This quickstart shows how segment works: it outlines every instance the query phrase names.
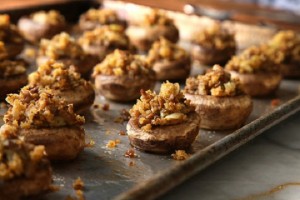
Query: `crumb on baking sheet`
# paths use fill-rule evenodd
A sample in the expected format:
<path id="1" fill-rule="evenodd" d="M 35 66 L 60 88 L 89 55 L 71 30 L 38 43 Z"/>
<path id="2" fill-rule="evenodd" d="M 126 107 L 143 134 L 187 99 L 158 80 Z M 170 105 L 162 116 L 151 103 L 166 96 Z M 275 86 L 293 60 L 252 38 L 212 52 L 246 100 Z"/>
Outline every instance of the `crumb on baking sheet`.
<path id="1" fill-rule="evenodd" d="M 134 149 L 129 149 L 125 152 L 124 156 L 128 158 L 136 158 L 138 156 L 135 152 Z"/>
<path id="2" fill-rule="evenodd" d="M 171 154 L 172 158 L 175 160 L 180 160 L 178 161 L 182 160 L 185 160 L 189 158 L 190 156 L 191 155 L 187 154 L 185 150 L 176 150 L 174 154 Z"/>
<path id="3" fill-rule="evenodd" d="M 79 177 L 74 181 L 72 186 L 74 190 L 83 190 L 84 188 L 84 183 L 80 177 Z"/>
<path id="4" fill-rule="evenodd" d="M 123 136 L 127 135 L 125 131 L 124 130 L 120 130 L 119 133 L 119 135 Z"/>
<path id="5" fill-rule="evenodd" d="M 281 100 L 277 98 L 276 99 L 272 99 L 270 103 L 272 107 L 276 107 L 280 105 L 281 104 Z"/>
<path id="6" fill-rule="evenodd" d="M 186 80 L 185 93 L 199 95 L 210 95 L 219 97 L 232 96 L 237 96 L 243 94 L 243 92 L 240 84 L 238 79 L 234 79 L 232 78 L 230 73 L 224 70 L 221 66 L 217 65 L 214 65 L 213 68 L 203 75 L 199 75 L 196 77 L 191 77 Z"/>
<path id="7" fill-rule="evenodd" d="M 107 148 L 113 148 L 117 147 L 117 146 L 121 141 L 118 139 L 114 139 L 116 140 L 109 140 L 107 144 L 106 145 Z"/>
<path id="8" fill-rule="evenodd" d="M 85 144 L 86 149 L 87 148 L 91 148 L 94 147 L 96 143 L 95 140 L 91 139 L 90 139 L 88 143 Z"/>
<path id="9" fill-rule="evenodd" d="M 109 111 L 110 107 L 110 104 L 106 103 L 102 106 L 102 110 L 105 111 Z"/>

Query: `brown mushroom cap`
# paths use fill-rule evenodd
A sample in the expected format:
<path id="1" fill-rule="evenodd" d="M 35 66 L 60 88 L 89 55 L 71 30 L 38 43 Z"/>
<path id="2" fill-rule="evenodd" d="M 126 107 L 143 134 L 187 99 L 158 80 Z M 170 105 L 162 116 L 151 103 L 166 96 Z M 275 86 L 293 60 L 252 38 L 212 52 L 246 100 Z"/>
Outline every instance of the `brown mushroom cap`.
<path id="1" fill-rule="evenodd" d="M 142 89 L 144 90 L 153 89 L 155 85 L 155 75 L 151 76 L 152 75 L 146 76 L 138 76 L 132 77 L 128 75 L 119 76 L 109 75 L 104 75 L 100 74 L 95 76 L 95 86 L 98 91 L 104 96 L 108 99 L 118 101 L 123 101 L 121 102 L 136 100 L 140 95 L 140 90 Z"/>
<path id="2" fill-rule="evenodd" d="M 245 92 L 248 95 L 257 97 L 270 95 L 271 94 L 275 92 L 278 88 L 280 84 L 282 77 L 280 73 L 271 72 L 269 73 L 264 73 L 248 74 L 244 74 L 233 71 L 230 71 L 232 77 L 234 78 L 238 78 L 240 81 L 241 86 Z"/>
<path id="3" fill-rule="evenodd" d="M 185 97 L 193 103 L 196 107 L 196 111 L 200 116 L 201 120 L 200 125 L 201 128 L 213 130 L 218 130 L 235 129 L 241 127 L 245 122 L 250 114 L 252 110 L 253 106 L 251 99 L 248 95 L 244 95 L 225 97 L 217 97 L 209 95 L 198 95 L 185 93 Z"/>
<path id="4" fill-rule="evenodd" d="M 149 152 L 156 153 L 168 153 L 173 151 L 177 149 L 188 149 L 191 145 L 195 139 L 199 131 L 200 117 L 197 113 L 193 112 L 188 114 L 188 118 L 185 122 L 178 124 L 173 125 L 157 126 L 152 128 L 151 132 L 147 132 L 142 130 L 138 125 L 137 120 L 130 119 L 127 125 L 127 131 L 128 135 L 131 145 L 138 149 Z"/>
<path id="5" fill-rule="evenodd" d="M 38 145 L 44 145 L 47 155 L 50 160 L 70 160 L 75 159 L 80 152 L 84 149 L 85 143 L 85 133 L 83 129 L 79 127 L 75 127 L 67 126 L 69 127 L 47 128 L 38 128 L 20 129 L 18 135 L 24 138 L 24 141 L 30 143 Z"/>

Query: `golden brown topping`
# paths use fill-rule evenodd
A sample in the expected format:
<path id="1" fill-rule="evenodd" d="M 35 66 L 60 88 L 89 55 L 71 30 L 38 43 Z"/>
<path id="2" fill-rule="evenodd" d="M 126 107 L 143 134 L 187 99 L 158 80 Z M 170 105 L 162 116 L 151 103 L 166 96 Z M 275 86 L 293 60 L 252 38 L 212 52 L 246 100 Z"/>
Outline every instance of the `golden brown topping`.
<path id="1" fill-rule="evenodd" d="M 164 12 L 157 10 L 153 10 L 145 16 L 143 25 L 148 26 L 162 25 L 165 26 L 172 26 L 174 25 L 173 20 L 168 17 Z"/>
<path id="2" fill-rule="evenodd" d="M 213 25 L 208 27 L 208 28 L 203 30 L 195 35 L 195 37 L 193 40 L 193 42 L 202 46 L 205 48 L 222 50 L 230 48 L 236 48 L 236 44 L 234 34 L 230 33 L 227 29 L 223 28 L 220 23 L 214 23 Z"/>
<path id="3" fill-rule="evenodd" d="M 185 93 L 200 95 L 210 95 L 219 97 L 230 96 L 236 96 L 242 94 L 243 94 L 241 87 L 238 80 L 236 79 L 231 78 L 231 77 L 230 73 L 226 72 L 222 67 L 218 65 L 214 65 L 212 69 L 204 75 L 199 75 L 196 77 L 191 77 L 186 80 Z"/>
<path id="4" fill-rule="evenodd" d="M 137 156 L 137 155 L 134 150 L 135 149 L 130 149 L 126 151 L 124 155 L 125 157 L 130 158 L 136 158 Z"/>
<path id="5" fill-rule="evenodd" d="M 118 25 L 114 24 L 116 25 L 111 25 L 97 28 L 91 31 L 85 31 L 83 35 L 79 38 L 78 43 L 84 46 L 87 45 L 99 45 L 114 49 L 118 48 L 126 50 L 129 49 L 129 39 L 126 35 L 122 26 Z"/>
<path id="6" fill-rule="evenodd" d="M 13 76 L 22 75 L 26 73 L 26 65 L 23 61 L 19 60 L 14 61 L 10 60 L 2 60 L 4 61 L 0 61 L 0 78 L 8 78 Z"/>
<path id="7" fill-rule="evenodd" d="M 26 129 L 34 127 L 34 128 L 51 127 L 74 126 L 80 126 L 85 122 L 84 117 L 78 115 L 74 113 L 72 104 L 66 105 L 64 101 L 55 97 L 52 90 L 48 89 L 42 89 L 35 87 L 25 86 L 20 92 L 20 94 L 11 94 L 5 99 L 11 106 L 5 115 L 4 118 L 5 123 L 7 124 Z"/>
<path id="8" fill-rule="evenodd" d="M 68 67 L 66 66 L 62 63 L 58 63 L 52 60 L 47 62 L 40 66 L 39 67 L 37 71 L 30 74 L 28 78 L 29 82 L 29 85 L 34 86 L 36 86 L 44 88 L 48 87 L 52 89 L 61 90 L 66 90 L 75 88 L 78 86 L 87 84 L 87 81 L 86 81 L 80 77 L 80 74 L 76 73 L 73 68 Z"/>
<path id="9" fill-rule="evenodd" d="M 11 24 L 10 23 L 10 17 L 7 15 L 0 15 L 0 41 L 4 42 L 4 44 L 9 43 L 23 44 L 24 40 L 23 39 L 17 30 L 16 26 Z"/>
<path id="10" fill-rule="evenodd" d="M 186 51 L 180 47 L 164 38 L 161 37 L 158 41 L 154 42 L 148 54 L 147 61 L 150 63 L 152 63 L 156 61 L 163 60 L 178 61 L 176 60 L 184 59 L 188 57 L 188 55 Z"/>
<path id="11" fill-rule="evenodd" d="M 283 61 L 284 63 L 288 63 L 292 61 L 300 62 L 300 36 L 296 32 L 289 30 L 285 31 L 281 31 L 276 34 L 269 43 L 270 48 L 274 49 L 278 51 L 283 54 L 284 57 Z"/>
<path id="12" fill-rule="evenodd" d="M 78 177 L 73 183 L 73 189 L 76 190 L 83 190 L 84 186 L 84 182 L 82 181 L 80 177 Z"/>
<path id="13" fill-rule="evenodd" d="M 46 157 L 45 155 L 44 146 L 36 146 L 24 143 L 20 140 L 0 140 L 0 180 L 5 181 L 12 179 L 15 177 L 26 176 L 32 176 L 35 168 L 40 162 L 40 161 Z"/>
<path id="14" fill-rule="evenodd" d="M 48 11 L 42 11 L 36 12 L 30 15 L 30 18 L 34 21 L 41 24 L 49 24 L 54 25 L 61 24 L 65 24 L 65 20 L 64 16 L 59 13 L 60 12 L 55 10 L 52 10 Z"/>
<path id="15" fill-rule="evenodd" d="M 256 73 L 275 72 L 279 72 L 279 68 L 277 63 L 276 54 L 271 55 L 269 51 L 266 48 L 266 46 L 253 46 L 243 51 L 240 55 L 236 56 L 235 56 L 227 63 L 226 68 L 228 70 L 236 71 L 240 73 Z"/>
<path id="16" fill-rule="evenodd" d="M 120 140 L 118 139 L 114 140 L 109 140 L 107 144 L 106 145 L 107 148 L 115 148 L 120 142 Z"/>
<path id="17" fill-rule="evenodd" d="M 136 55 L 132 55 L 131 53 L 124 51 L 119 50 L 115 50 L 115 51 L 107 56 L 106 57 L 102 62 L 94 67 L 93 77 L 99 74 L 107 75 L 111 75 L 122 76 L 122 75 L 137 76 L 146 74 L 153 73 L 152 69 L 151 68 L 141 56 Z"/>
<path id="18" fill-rule="evenodd" d="M 90 21 L 96 22 L 104 25 L 109 24 L 114 24 L 119 22 L 120 20 L 117 14 L 114 10 L 106 9 L 89 9 L 84 15 L 87 20 Z"/>
<path id="19" fill-rule="evenodd" d="M 174 160 L 185 160 L 189 158 L 191 156 L 188 154 L 183 150 L 177 150 L 174 152 L 176 153 L 171 155 Z"/>
<path id="20" fill-rule="evenodd" d="M 64 32 L 55 36 L 50 40 L 46 39 L 42 39 L 40 44 L 39 55 L 42 56 L 46 56 L 54 60 L 62 58 L 81 58 L 85 55 L 81 47 L 76 42 L 74 38 L 73 38 L 68 34 Z"/>
<path id="21" fill-rule="evenodd" d="M 10 25 L 10 16 L 6 14 L 1 14 L 0 17 L 0 27 L 9 27 Z"/>
<path id="22" fill-rule="evenodd" d="M 151 131 L 152 126 L 167 125 L 178 124 L 183 122 L 187 120 L 187 116 L 190 112 L 194 111 L 194 107 L 190 105 L 190 101 L 186 100 L 183 94 L 180 90 L 180 87 L 178 83 L 173 84 L 169 82 L 165 82 L 167 83 L 163 83 L 160 89 L 160 93 L 158 94 L 149 90 L 145 92 L 143 90 L 140 98 L 130 111 L 131 118 L 137 121 L 140 127 L 145 131 Z"/>

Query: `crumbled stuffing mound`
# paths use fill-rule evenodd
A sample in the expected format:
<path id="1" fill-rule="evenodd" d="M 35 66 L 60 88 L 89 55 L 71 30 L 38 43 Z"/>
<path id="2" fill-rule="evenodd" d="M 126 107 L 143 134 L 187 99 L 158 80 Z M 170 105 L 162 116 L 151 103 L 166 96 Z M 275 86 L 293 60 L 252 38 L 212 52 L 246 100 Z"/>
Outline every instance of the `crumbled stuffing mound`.
<path id="1" fill-rule="evenodd" d="M 176 153 L 171 155 L 174 160 L 185 160 L 189 158 L 191 156 L 184 151 L 186 150 L 177 150 L 174 152 Z"/>
<path id="2" fill-rule="evenodd" d="M 29 85 L 34 86 L 36 86 L 44 88 L 48 87 L 52 89 L 59 90 L 68 90 L 73 89 L 81 85 L 83 85 L 87 84 L 87 81 L 86 81 L 80 77 L 80 74 L 75 72 L 73 68 L 68 67 L 62 63 L 59 63 L 52 60 L 51 60 L 38 67 L 37 71 L 30 74 L 28 78 L 29 82 Z"/>
<path id="3" fill-rule="evenodd" d="M 0 43 L 0 78 L 6 78 L 14 76 L 21 75 L 26 73 L 26 63 L 20 60 L 16 60 L 14 61 L 10 60 L 6 60 L 8 55 L 4 44 L 1 40 Z"/>
<path id="4" fill-rule="evenodd" d="M 240 84 L 238 80 L 239 79 L 233 79 L 230 74 L 231 73 L 226 72 L 222 67 L 218 65 L 214 65 L 213 68 L 204 75 L 199 75 L 196 77 L 191 77 L 186 80 L 185 93 L 191 94 L 202 95 L 210 95 L 220 97 L 232 96 L 236 96 L 242 94 L 243 94 Z"/>
<path id="5" fill-rule="evenodd" d="M 5 115 L 4 118 L 5 123 L 11 125 L 18 127 L 27 129 L 32 128 L 54 127 L 71 126 L 79 126 L 85 123 L 85 118 L 81 116 L 74 113 L 72 104 L 66 105 L 65 102 L 60 99 L 56 98 L 53 94 L 53 90 L 47 89 L 42 89 L 35 87 L 25 86 L 20 92 L 20 94 L 11 94 L 5 99 L 11 106 Z"/>
<path id="6" fill-rule="evenodd" d="M 183 94 L 180 90 L 180 87 L 178 83 L 173 84 L 168 82 L 162 84 L 160 90 L 159 95 L 149 90 L 145 92 L 143 91 L 140 93 L 142 94 L 140 98 L 130 111 L 131 118 L 137 121 L 138 125 L 145 131 L 151 131 L 152 127 L 163 125 L 167 125 L 178 124 L 186 121 L 188 117 L 187 116 L 190 112 L 194 111 L 194 107 L 190 103 L 190 101 L 185 99 Z"/>
<path id="7" fill-rule="evenodd" d="M 235 36 L 226 29 L 222 27 L 220 23 L 214 23 L 214 24 L 196 34 L 194 40 L 193 38 L 193 42 L 202 46 L 205 48 L 213 49 L 222 50 L 230 48 L 236 48 Z"/>
<path id="8" fill-rule="evenodd" d="M 76 43 L 75 39 L 73 38 L 68 34 L 64 32 L 54 36 L 51 40 L 46 39 L 42 39 L 40 44 L 39 55 L 42 56 L 46 56 L 49 58 L 56 60 L 56 59 L 65 58 L 72 58 L 79 59 L 85 56 L 84 52 L 80 45 Z"/>
<path id="9" fill-rule="evenodd" d="M 249 74 L 261 73 L 278 72 L 280 71 L 278 64 L 279 59 L 275 58 L 278 56 L 275 54 L 272 55 L 266 46 L 252 46 L 245 50 L 240 54 L 236 56 L 232 57 L 232 58 L 227 64 L 225 68 L 228 70 L 236 71 L 240 73 Z"/>
<path id="10" fill-rule="evenodd" d="M 166 60 L 172 61 L 176 61 L 187 58 L 188 56 L 187 52 L 183 49 L 177 45 L 171 42 L 166 39 L 161 37 L 160 39 L 153 43 L 151 49 L 150 49 L 148 54 L 147 61 L 150 63 L 154 63 L 155 61 Z"/>
<path id="11" fill-rule="evenodd" d="M 99 45 L 111 48 L 119 48 L 128 49 L 129 47 L 129 39 L 125 33 L 123 27 L 119 25 L 115 24 L 113 25 L 106 26 L 95 28 L 94 30 L 90 31 L 85 31 L 83 35 L 78 40 L 79 44 L 83 45 Z"/>
<path id="12" fill-rule="evenodd" d="M 10 19 L 9 15 L 3 14 L 1 15 L 0 16 L 0 41 L 4 42 L 4 44 L 9 43 L 11 43 L 22 44 L 24 41 L 22 37 L 17 30 L 17 27 L 14 25 L 10 23 Z"/>
<path id="13" fill-rule="evenodd" d="M 34 21 L 41 24 L 49 24 L 54 25 L 61 24 L 65 24 L 65 20 L 64 16 L 59 13 L 59 12 L 55 10 L 52 10 L 48 11 L 42 11 L 36 12 L 30 15 L 30 18 Z"/>
<path id="14" fill-rule="evenodd" d="M 37 146 L 26 144 L 20 140 L 0 140 L 0 181 L 8 181 L 16 177 L 26 176 L 27 177 L 33 176 L 34 169 L 39 165 L 40 161 L 45 158 L 45 151 L 44 146 Z"/>
<path id="15" fill-rule="evenodd" d="M 153 10 L 145 16 L 143 25 L 148 26 L 153 26 L 157 25 L 166 26 L 173 26 L 174 24 L 173 20 L 167 16 L 164 12 L 157 10 Z"/>
<path id="16" fill-rule="evenodd" d="M 135 55 L 132 54 L 126 51 L 122 51 L 117 49 L 112 53 L 106 56 L 106 58 L 99 64 L 94 67 L 94 69 L 93 76 L 100 75 L 98 74 L 120 76 L 125 75 L 134 76 L 145 75 L 153 72 L 151 68 L 147 63 L 141 56 Z"/>
<path id="17" fill-rule="evenodd" d="M 107 24 L 111 24 L 118 23 L 120 20 L 117 14 L 114 10 L 106 9 L 90 9 L 84 14 L 85 18 L 89 21 L 96 22 L 100 24 L 106 25 Z"/>
<path id="18" fill-rule="evenodd" d="M 289 30 L 286 31 L 281 31 L 276 34 L 271 40 L 268 45 L 273 49 L 274 49 L 282 53 L 284 57 L 283 63 L 288 63 L 292 61 L 300 62 L 300 35 L 293 31 Z"/>

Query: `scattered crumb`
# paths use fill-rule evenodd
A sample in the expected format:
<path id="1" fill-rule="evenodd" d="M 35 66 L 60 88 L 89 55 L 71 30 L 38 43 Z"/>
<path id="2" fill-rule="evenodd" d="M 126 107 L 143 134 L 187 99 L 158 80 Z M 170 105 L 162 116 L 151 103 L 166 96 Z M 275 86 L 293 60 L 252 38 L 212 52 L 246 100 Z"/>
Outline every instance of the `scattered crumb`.
<path id="1" fill-rule="evenodd" d="M 120 140 L 118 139 L 114 140 L 109 140 L 107 144 L 106 143 L 106 147 L 111 148 L 115 148 L 120 142 Z"/>
<path id="2" fill-rule="evenodd" d="M 103 105 L 102 108 L 103 111 L 109 111 L 110 107 L 110 105 L 106 103 L 106 104 Z"/>
<path id="3" fill-rule="evenodd" d="M 119 135 L 124 136 L 126 135 L 126 132 L 122 130 L 120 130 Z"/>
<path id="4" fill-rule="evenodd" d="M 76 190 L 75 193 L 76 191 L 77 199 L 80 200 L 85 200 L 84 194 L 82 190 Z"/>
<path id="5" fill-rule="evenodd" d="M 185 152 L 185 150 L 177 150 L 174 152 L 176 153 L 171 155 L 174 160 L 187 160 L 185 159 L 189 158 L 190 155 Z"/>
<path id="6" fill-rule="evenodd" d="M 93 107 L 95 109 L 97 109 L 101 106 L 98 104 L 94 104 Z"/>
<path id="7" fill-rule="evenodd" d="M 114 120 L 115 123 L 122 123 L 129 120 L 130 119 L 130 115 L 128 110 L 124 109 L 122 109 L 120 113 L 120 116 L 116 117 Z"/>
<path id="8" fill-rule="evenodd" d="M 130 161 L 129 164 L 130 168 L 131 167 L 135 165 L 135 162 L 134 161 Z"/>
<path id="9" fill-rule="evenodd" d="M 78 177 L 73 183 L 73 189 L 76 190 L 83 190 L 84 186 L 84 184 L 80 177 Z"/>
<path id="10" fill-rule="evenodd" d="M 136 158 L 137 156 L 137 155 L 133 149 L 130 149 L 126 151 L 124 155 L 125 157 L 130 158 Z"/>
<path id="11" fill-rule="evenodd" d="M 90 148 L 94 147 L 95 145 L 95 141 L 92 139 L 91 138 L 89 142 L 85 144 L 85 147 Z"/>
<path id="12" fill-rule="evenodd" d="M 271 105 L 272 107 L 276 107 L 280 105 L 281 103 L 280 99 L 272 99 L 271 101 Z"/>

